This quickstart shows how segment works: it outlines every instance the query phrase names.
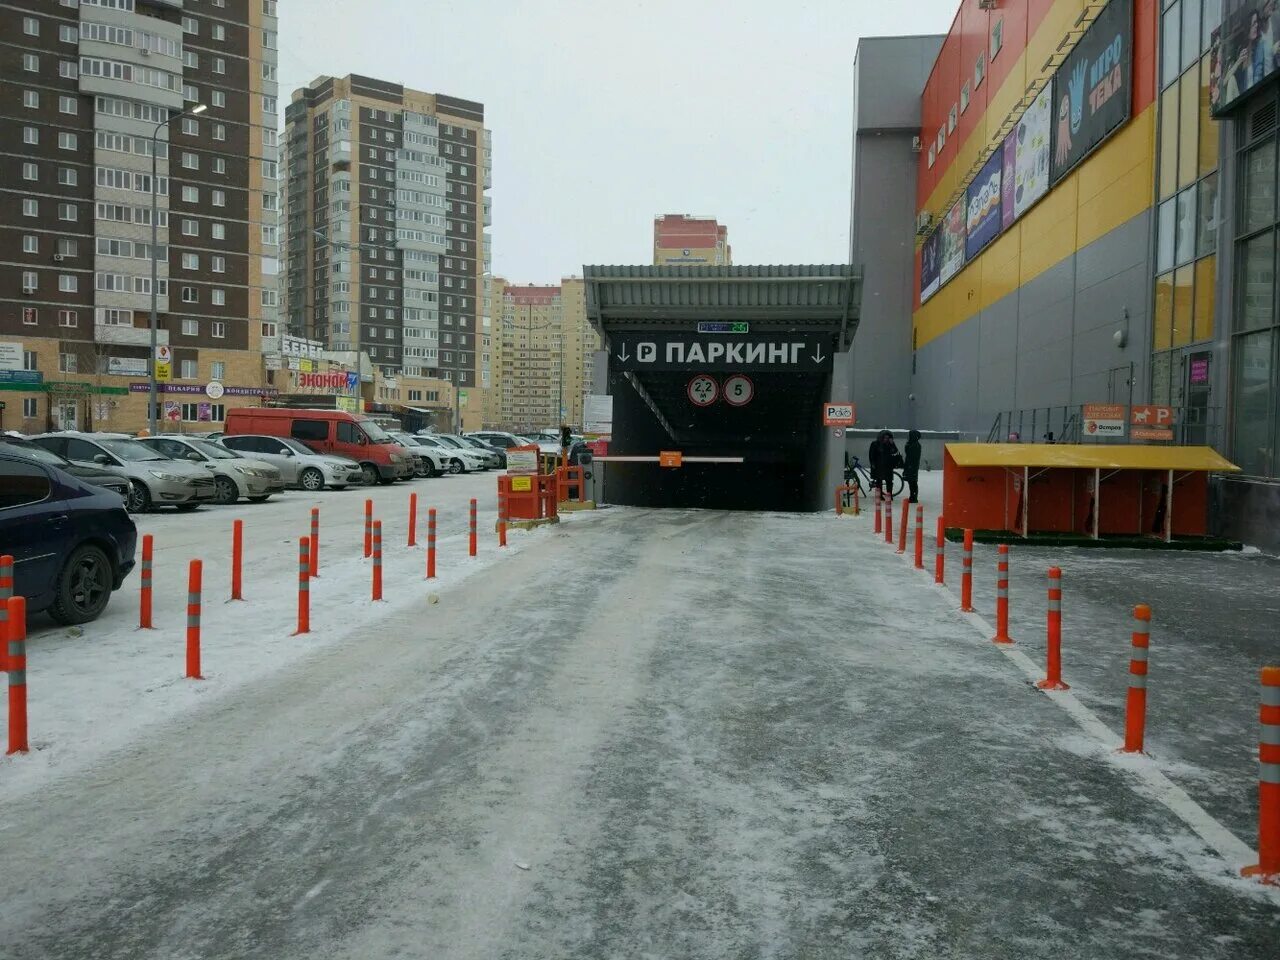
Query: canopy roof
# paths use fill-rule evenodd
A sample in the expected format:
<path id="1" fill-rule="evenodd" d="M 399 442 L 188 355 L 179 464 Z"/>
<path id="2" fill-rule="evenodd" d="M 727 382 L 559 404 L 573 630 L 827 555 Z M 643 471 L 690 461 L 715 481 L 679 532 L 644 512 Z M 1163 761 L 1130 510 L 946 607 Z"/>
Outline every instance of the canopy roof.
<path id="1" fill-rule="evenodd" d="M 1124 469 L 1237 472 L 1241 469 L 1207 446 L 1170 446 L 1093 444 L 947 443 L 945 449 L 957 465 L 969 467 L 1046 467 L 1096 469 Z"/>

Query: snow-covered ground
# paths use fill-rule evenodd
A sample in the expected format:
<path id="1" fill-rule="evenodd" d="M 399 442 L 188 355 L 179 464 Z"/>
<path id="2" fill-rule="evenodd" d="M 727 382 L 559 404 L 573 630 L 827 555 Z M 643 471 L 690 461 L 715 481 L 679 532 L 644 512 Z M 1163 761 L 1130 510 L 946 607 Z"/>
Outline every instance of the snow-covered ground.
<path id="1" fill-rule="evenodd" d="M 388 563 L 388 582 L 412 594 L 371 609 L 359 546 L 361 495 L 328 498 L 334 533 L 318 587 L 348 564 L 353 584 L 327 611 L 326 639 L 290 639 L 291 595 L 257 619 L 225 604 L 239 656 L 208 662 L 205 684 L 181 684 L 180 602 L 163 617 L 174 626 L 164 688 L 133 689 L 148 718 L 134 723 L 126 697 L 86 733 L 49 714 L 45 749 L 0 767 L 0 956 L 28 958 L 602 958 L 749 957 L 774 958 L 1275 958 L 1280 900 L 1234 873 L 1253 838 L 1167 783 L 1162 760 L 1117 759 L 1109 748 L 1117 729 L 1082 676 L 1069 696 L 1047 696 L 1030 686 L 1027 663 L 990 645 L 985 626 L 870 533 L 870 517 L 605 509 L 514 540 L 520 550 L 496 560 L 489 532 L 484 571 L 438 592 L 391 565 L 421 561 L 421 548 Z M 272 577 L 290 577 L 307 502 L 273 520 L 249 593 Z M 1201 767 L 1198 776 L 1224 793 L 1252 794 L 1256 773 Z M 183 519 L 156 518 L 182 559 L 207 542 Z M 69 639 L 50 629 L 31 644 L 50 643 L 31 684 L 59 664 Z M 242 681 L 255 642 L 293 651 Z M 399 486 L 382 505 L 390 519 L 405 494 Z M 188 698 L 160 711 L 155 696 Z"/>

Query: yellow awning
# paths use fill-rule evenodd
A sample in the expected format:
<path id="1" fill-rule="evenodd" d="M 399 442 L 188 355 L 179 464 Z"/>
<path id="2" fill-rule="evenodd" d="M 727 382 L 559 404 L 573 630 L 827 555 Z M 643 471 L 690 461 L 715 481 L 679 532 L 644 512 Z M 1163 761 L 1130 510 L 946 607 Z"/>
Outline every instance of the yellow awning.
<path id="1" fill-rule="evenodd" d="M 958 465 L 970 467 L 1048 467 L 1094 469 L 1126 469 L 1237 472 L 1241 469 L 1207 446 L 1172 446 L 1089 444 L 947 443 L 946 450 Z"/>

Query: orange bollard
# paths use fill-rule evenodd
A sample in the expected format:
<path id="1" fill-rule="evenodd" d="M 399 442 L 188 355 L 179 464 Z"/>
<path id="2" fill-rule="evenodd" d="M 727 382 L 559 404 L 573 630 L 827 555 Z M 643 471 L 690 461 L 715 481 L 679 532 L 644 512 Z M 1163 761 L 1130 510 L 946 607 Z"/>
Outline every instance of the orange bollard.
<path id="1" fill-rule="evenodd" d="M 1070 688 L 1061 678 L 1061 569 L 1056 567 L 1051 567 L 1048 572 L 1047 642 L 1046 657 L 1046 678 L 1035 685 L 1041 689 L 1065 690 Z"/>
<path id="2" fill-rule="evenodd" d="M 320 546 L 320 509 L 314 506 L 311 510 L 311 517 L 309 545 L 309 580 L 318 577 Z"/>
<path id="3" fill-rule="evenodd" d="M 8 702 L 8 754 L 29 752 L 27 710 L 26 662 L 25 648 L 26 634 L 26 598 L 19 596 L 10 596 L 3 602 L 6 610 Z"/>
<path id="4" fill-rule="evenodd" d="M 242 563 L 243 541 L 243 521 L 238 519 L 233 522 L 232 566 L 231 575 L 231 600 L 243 600 L 242 593 Z"/>
<path id="5" fill-rule="evenodd" d="M 143 543 L 140 578 L 141 587 L 140 598 L 140 629 L 153 629 L 152 617 L 153 557 L 153 535 L 147 533 L 143 538 Z"/>
<path id="6" fill-rule="evenodd" d="M 882 491 L 877 489 L 875 499 L 875 509 L 874 534 L 881 534 L 883 529 L 883 512 L 884 500 Z"/>
<path id="7" fill-rule="evenodd" d="M 469 508 L 469 555 L 474 558 L 477 554 L 477 499 L 471 498 Z"/>
<path id="8" fill-rule="evenodd" d="M 937 523 L 935 554 L 935 584 L 944 584 L 945 550 L 945 520 L 943 516 L 938 516 Z"/>
<path id="9" fill-rule="evenodd" d="M 412 547 L 416 545 L 417 492 L 410 494 L 409 509 L 408 531 L 407 546 Z"/>
<path id="10" fill-rule="evenodd" d="M 887 544 L 893 545 L 893 517 L 892 500 L 886 497 L 883 502 L 884 506 L 884 539 Z"/>
<path id="11" fill-rule="evenodd" d="M 972 603 L 972 573 L 973 551 L 973 533 L 972 529 L 965 529 L 964 534 L 964 543 L 962 557 L 961 612 L 975 612 Z"/>
<path id="12" fill-rule="evenodd" d="M 303 536 L 299 541 L 298 590 L 297 621 L 297 628 L 294 635 L 309 633 L 309 586 L 310 564 L 309 550 L 310 546 L 309 539 Z"/>
<path id="13" fill-rule="evenodd" d="M 1135 753 L 1144 753 L 1146 697 L 1148 666 L 1149 635 L 1151 612 L 1149 605 L 1141 604 L 1134 608 L 1135 623 L 1131 638 L 1132 647 L 1129 668 L 1130 678 L 1126 702 L 1125 744 L 1122 752 Z"/>
<path id="14" fill-rule="evenodd" d="M 0 558 L 0 670 L 6 669 L 7 658 L 8 654 L 6 641 L 7 601 L 13 594 L 13 571 L 14 561 L 12 556 L 3 554 Z"/>
<path id="15" fill-rule="evenodd" d="M 187 607 L 186 648 L 186 679 L 204 679 L 201 673 L 201 614 L 202 560 L 190 560 Z"/>
<path id="16" fill-rule="evenodd" d="M 853 511 L 855 517 L 860 516 L 860 502 L 859 485 L 855 483 L 849 487 L 852 493 Z"/>
<path id="17" fill-rule="evenodd" d="M 371 499 L 366 499 L 365 504 L 364 535 L 364 558 L 370 558 L 372 551 L 372 534 L 373 512 L 373 504 Z"/>
<path id="18" fill-rule="evenodd" d="M 498 510 L 499 516 L 498 525 L 499 547 L 507 547 L 507 495 L 499 491 L 498 500 Z"/>
<path id="19" fill-rule="evenodd" d="M 918 570 L 924 570 L 923 556 L 924 548 L 924 517 L 922 504 L 917 504 L 914 541 L 914 567 Z"/>
<path id="20" fill-rule="evenodd" d="M 997 630 L 992 642 L 1002 644 L 1011 644 L 1015 642 L 1009 635 L 1008 625 L 1009 613 L 1009 548 L 1007 544 L 999 544 L 998 549 L 998 565 L 996 610 Z"/>
<path id="21" fill-rule="evenodd" d="M 1268 666 L 1261 669 L 1261 689 L 1259 763 L 1258 864 L 1247 867 L 1242 871 L 1243 875 L 1256 877 L 1262 882 L 1271 885 L 1280 885 L 1280 667 Z"/>
<path id="22" fill-rule="evenodd" d="M 837 516 L 843 516 L 843 494 L 847 488 L 842 486 L 837 486 L 835 489 L 835 512 Z"/>
<path id="23" fill-rule="evenodd" d="M 436 577 L 436 510 L 432 507 L 428 512 L 428 537 L 427 546 L 426 579 L 432 579 Z"/>
<path id="24" fill-rule="evenodd" d="M 373 527 L 372 558 L 372 601 L 381 601 L 383 597 L 382 584 L 382 526 L 380 520 L 374 520 Z"/>
<path id="25" fill-rule="evenodd" d="M 900 522 L 898 547 L 896 553 L 901 554 L 905 554 L 907 545 L 909 509 L 910 505 L 908 500 L 903 500 Z"/>

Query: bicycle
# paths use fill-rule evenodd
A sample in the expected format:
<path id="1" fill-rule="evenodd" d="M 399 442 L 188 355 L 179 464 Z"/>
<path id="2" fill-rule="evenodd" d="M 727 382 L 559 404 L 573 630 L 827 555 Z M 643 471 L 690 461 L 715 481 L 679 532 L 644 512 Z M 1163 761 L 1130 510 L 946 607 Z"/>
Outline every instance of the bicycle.
<path id="1" fill-rule="evenodd" d="M 855 454 L 847 464 L 844 473 L 846 484 L 858 486 L 859 497 L 867 497 L 874 488 L 869 469 L 862 464 L 859 458 Z M 893 479 L 890 485 L 890 496 L 896 498 L 901 494 L 905 487 L 905 481 L 901 469 L 895 469 L 893 473 Z M 846 501 L 849 496 L 846 492 Z"/>

